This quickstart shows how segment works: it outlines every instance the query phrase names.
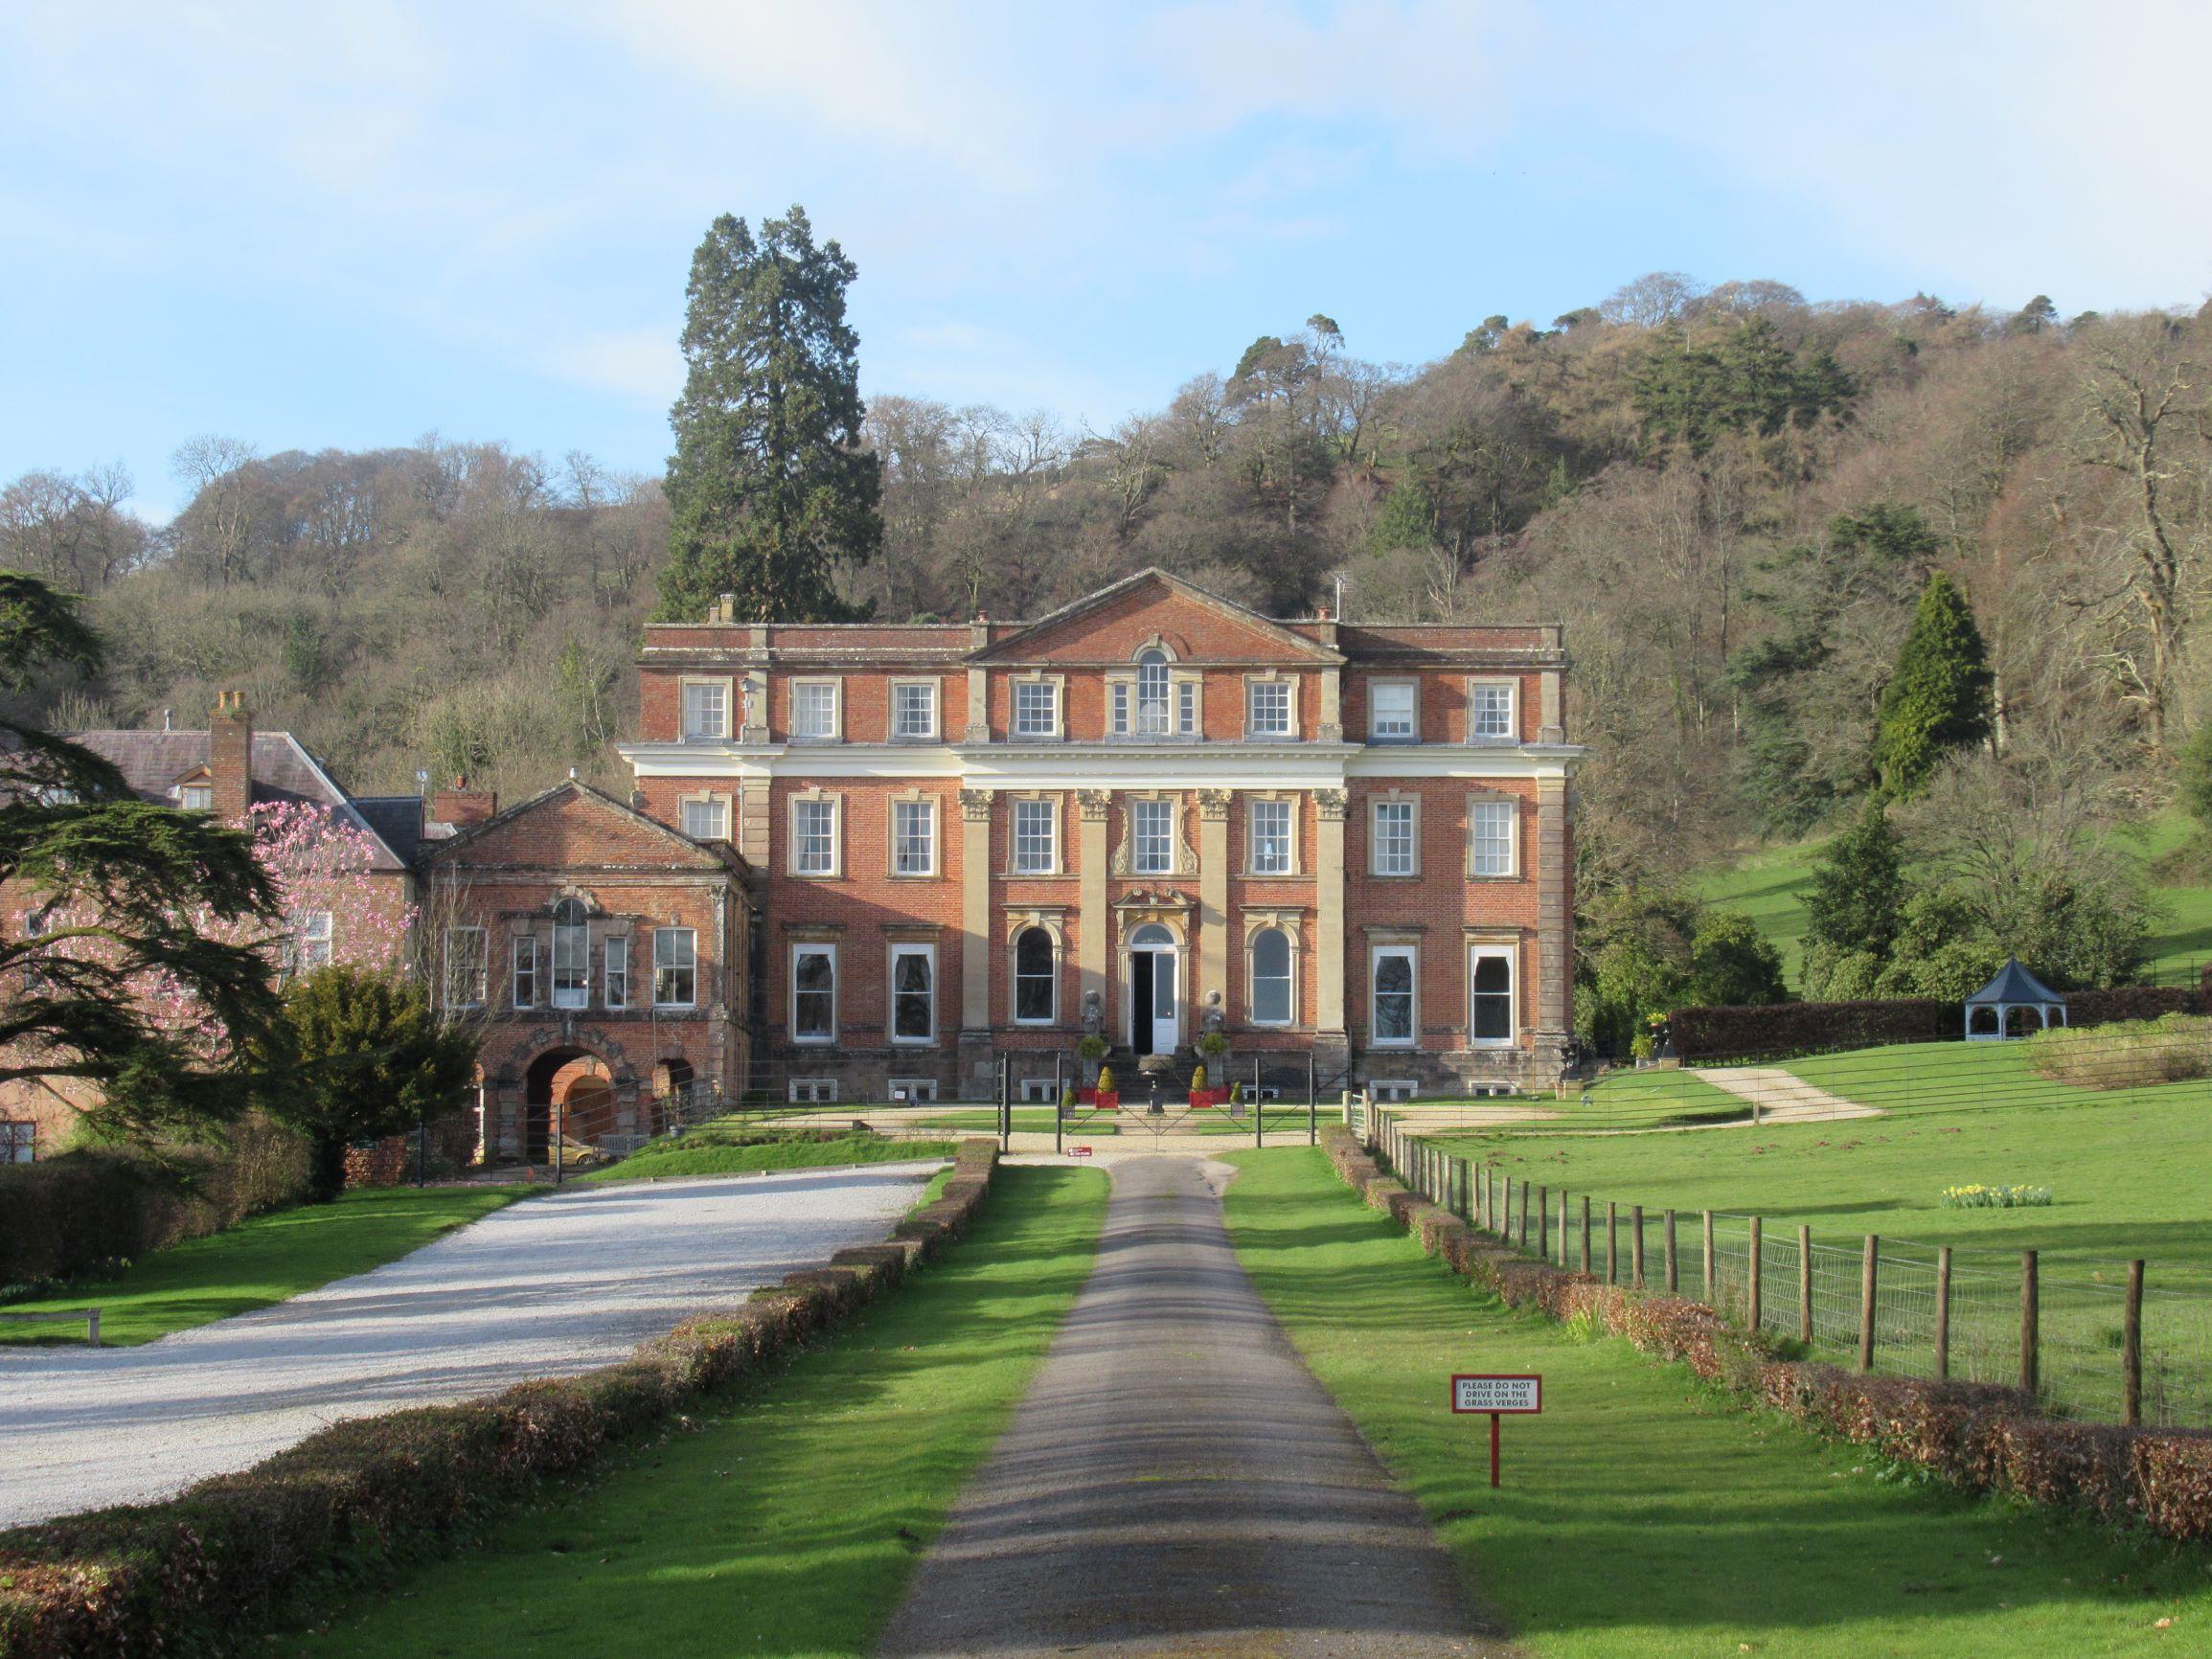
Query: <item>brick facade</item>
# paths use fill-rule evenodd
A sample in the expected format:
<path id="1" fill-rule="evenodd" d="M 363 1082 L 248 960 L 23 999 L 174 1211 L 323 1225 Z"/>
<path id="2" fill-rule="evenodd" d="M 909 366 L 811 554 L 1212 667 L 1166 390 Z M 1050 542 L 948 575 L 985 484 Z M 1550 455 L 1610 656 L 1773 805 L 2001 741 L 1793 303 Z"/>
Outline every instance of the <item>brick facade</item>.
<path id="1" fill-rule="evenodd" d="M 663 821 L 724 824 L 751 872 L 762 923 L 758 1088 L 787 1090 L 791 1078 L 832 1079 L 840 1100 L 884 1099 L 893 1079 L 925 1079 L 946 1098 L 986 1094 L 999 1055 L 1040 1068 L 1095 1031 L 1124 1062 L 1148 1049 L 1182 1053 L 1217 1024 L 1237 1055 L 1316 1052 L 1324 1069 L 1440 1088 L 1547 1085 L 1559 1076 L 1571 1025 L 1570 747 L 1561 726 L 1564 658 L 1556 627 L 1357 627 L 1318 619 L 1270 620 L 1153 570 L 1037 622 L 784 626 L 719 620 L 650 626 L 641 664 L 641 740 L 625 747 L 643 808 Z M 1269 861 L 1255 869 L 1255 821 L 1264 815 Z M 908 842 L 902 870 L 895 825 L 927 829 Z M 1156 1018 L 1132 1007 L 1149 980 Z"/>

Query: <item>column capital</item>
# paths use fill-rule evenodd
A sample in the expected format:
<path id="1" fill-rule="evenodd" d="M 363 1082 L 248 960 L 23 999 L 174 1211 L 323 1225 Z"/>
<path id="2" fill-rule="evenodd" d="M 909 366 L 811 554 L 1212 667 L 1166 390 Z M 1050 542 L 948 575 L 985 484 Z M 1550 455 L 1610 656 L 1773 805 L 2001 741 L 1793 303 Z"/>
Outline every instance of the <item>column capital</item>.
<path id="1" fill-rule="evenodd" d="M 964 818 L 971 822 L 988 821 L 996 791 L 989 788 L 963 787 L 959 791 L 959 800 Z"/>
<path id="2" fill-rule="evenodd" d="M 1348 792 L 1342 788 L 1323 788 L 1312 791 L 1318 814 L 1322 820 L 1340 822 L 1345 819 L 1348 808 Z"/>
<path id="3" fill-rule="evenodd" d="M 1225 820 L 1229 813 L 1233 791 L 1225 789 L 1202 788 L 1195 792 L 1202 818 L 1210 820 Z"/>
<path id="4" fill-rule="evenodd" d="M 1080 816 L 1085 820 L 1102 821 L 1106 819 L 1110 810 L 1111 795 L 1109 791 L 1094 789 L 1078 789 L 1075 794 Z"/>

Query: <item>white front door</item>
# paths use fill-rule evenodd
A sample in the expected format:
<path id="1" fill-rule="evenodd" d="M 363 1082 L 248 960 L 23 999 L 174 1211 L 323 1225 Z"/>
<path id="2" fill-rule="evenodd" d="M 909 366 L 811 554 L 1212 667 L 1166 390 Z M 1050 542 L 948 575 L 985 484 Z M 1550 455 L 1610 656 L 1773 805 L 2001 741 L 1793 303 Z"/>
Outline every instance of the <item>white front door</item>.
<path id="1" fill-rule="evenodd" d="M 1176 993 L 1176 955 L 1171 948 L 1152 952 L 1152 1052 L 1158 1054 L 1173 1054 L 1178 1045 L 1178 1005 Z"/>

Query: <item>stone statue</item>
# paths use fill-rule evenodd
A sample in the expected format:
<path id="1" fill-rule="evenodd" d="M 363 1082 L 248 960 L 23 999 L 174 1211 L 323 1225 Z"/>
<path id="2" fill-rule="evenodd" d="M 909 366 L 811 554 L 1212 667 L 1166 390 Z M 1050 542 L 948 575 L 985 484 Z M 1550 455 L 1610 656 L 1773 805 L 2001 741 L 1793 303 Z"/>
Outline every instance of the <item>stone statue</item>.
<path id="1" fill-rule="evenodd" d="M 1095 988 L 1084 991 L 1083 1009 L 1083 1026 L 1086 1035 L 1096 1035 L 1102 1032 L 1104 1019 L 1101 993 Z"/>
<path id="2" fill-rule="evenodd" d="M 1206 1032 L 1210 1033 L 1221 1031 L 1226 1023 L 1222 1005 L 1222 993 L 1218 988 L 1207 992 L 1200 1017 L 1201 1028 Z"/>

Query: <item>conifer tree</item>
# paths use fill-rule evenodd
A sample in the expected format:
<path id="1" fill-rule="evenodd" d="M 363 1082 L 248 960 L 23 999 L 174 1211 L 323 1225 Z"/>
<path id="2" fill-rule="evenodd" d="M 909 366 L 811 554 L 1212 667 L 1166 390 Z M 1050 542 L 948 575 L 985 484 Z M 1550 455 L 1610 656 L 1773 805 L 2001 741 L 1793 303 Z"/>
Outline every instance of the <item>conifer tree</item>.
<path id="1" fill-rule="evenodd" d="M 1907 891 L 1899 834 L 1887 819 L 1883 804 L 1878 799 L 1869 801 L 1857 823 L 1831 841 L 1816 859 L 1812 886 L 1807 896 L 1808 945 L 1885 959 L 1902 927 Z"/>
<path id="2" fill-rule="evenodd" d="M 846 321 L 846 291 L 856 270 L 833 239 L 817 245 L 804 211 L 795 205 L 785 217 L 764 220 L 757 238 L 743 219 L 725 215 L 717 219 L 693 258 L 682 343 L 688 377 L 671 417 L 677 443 L 665 484 L 672 511 L 670 558 L 659 580 L 661 619 L 696 620 L 719 594 L 734 594 L 739 618 L 837 622 L 855 616 L 835 590 L 838 568 L 866 562 L 881 541 L 878 459 L 862 446 L 855 334 Z"/>
<path id="3" fill-rule="evenodd" d="M 1979 740 L 1988 735 L 1992 703 L 1992 679 L 1984 645 L 1964 595 L 1944 572 L 1929 575 L 1894 674 L 1884 690 L 1880 708 L 1875 758 L 1885 795 L 1905 798 L 1918 791 L 1949 750 Z"/>

